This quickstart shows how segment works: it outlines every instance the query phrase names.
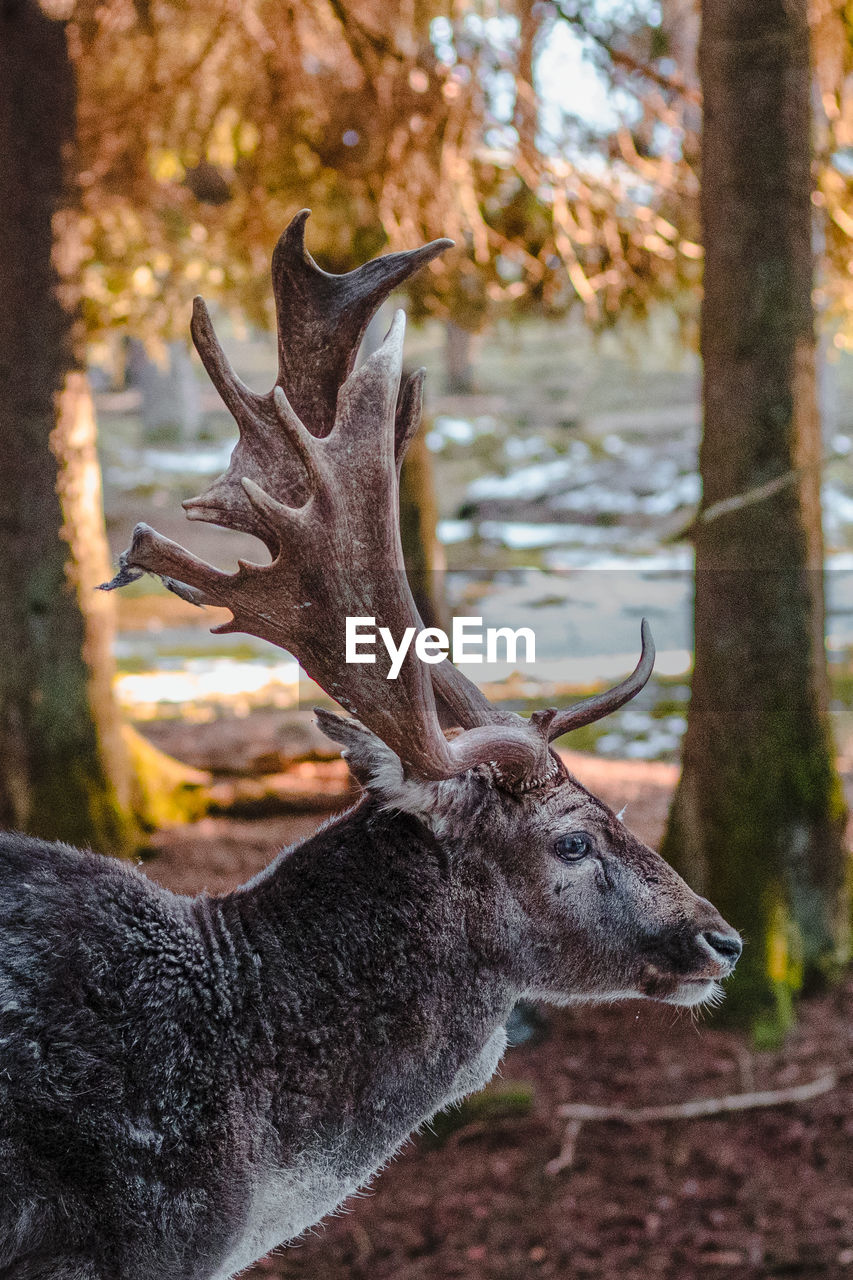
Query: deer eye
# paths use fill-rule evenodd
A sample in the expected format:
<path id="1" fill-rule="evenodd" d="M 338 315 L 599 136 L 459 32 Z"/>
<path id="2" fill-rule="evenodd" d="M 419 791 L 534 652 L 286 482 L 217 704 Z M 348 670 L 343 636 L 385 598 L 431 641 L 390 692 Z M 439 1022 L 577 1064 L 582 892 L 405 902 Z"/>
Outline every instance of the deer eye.
<path id="1" fill-rule="evenodd" d="M 555 842 L 555 853 L 562 860 L 568 862 L 577 862 L 589 855 L 592 851 L 592 843 L 589 837 L 583 833 L 572 833 L 559 837 Z"/>

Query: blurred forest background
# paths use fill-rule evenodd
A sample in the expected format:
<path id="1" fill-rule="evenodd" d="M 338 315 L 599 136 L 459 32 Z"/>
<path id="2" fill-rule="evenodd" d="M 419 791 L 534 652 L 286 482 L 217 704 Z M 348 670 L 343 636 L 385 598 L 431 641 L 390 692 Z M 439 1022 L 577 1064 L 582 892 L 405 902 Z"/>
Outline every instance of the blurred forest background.
<path id="1" fill-rule="evenodd" d="M 842 1083 L 850 1061 L 850 873 L 846 828 L 853 769 L 853 11 L 843 0 L 245 0 L 0 0 L 0 823 L 128 856 L 143 850 L 148 872 L 179 891 L 229 888 L 353 796 L 344 768 L 306 710 L 316 698 L 289 658 L 247 637 L 209 635 L 210 617 L 147 579 L 117 598 L 97 592 L 139 518 L 186 542 L 181 504 L 226 467 L 235 426 L 187 344 L 192 296 L 206 297 L 238 373 L 261 390 L 275 380 L 276 346 L 268 263 L 277 237 L 298 208 L 311 207 L 307 247 L 327 271 L 344 272 L 377 254 L 449 235 L 456 244 L 408 287 L 408 362 L 428 367 L 426 421 L 404 467 L 401 519 L 409 572 L 426 621 L 480 614 L 487 625 L 534 626 L 538 661 L 476 668 L 491 696 L 521 711 L 570 700 L 633 666 L 641 615 L 650 618 L 661 658 L 641 699 L 572 739 L 571 768 L 610 801 L 746 934 L 747 947 L 722 1009 L 729 1025 L 696 1034 L 648 1009 L 521 1019 L 508 1077 L 458 1114 L 327 1237 L 268 1263 L 277 1276 L 600 1275 L 844 1275 L 853 1267 L 853 1200 L 843 1166 L 851 1132 Z M 660 1102 L 764 1088 L 794 1089 L 814 1078 L 828 1082 L 816 1101 L 742 1119 L 562 1132 L 559 1102 Z M 192 549 L 226 568 L 259 554 L 255 541 L 197 525 Z"/>

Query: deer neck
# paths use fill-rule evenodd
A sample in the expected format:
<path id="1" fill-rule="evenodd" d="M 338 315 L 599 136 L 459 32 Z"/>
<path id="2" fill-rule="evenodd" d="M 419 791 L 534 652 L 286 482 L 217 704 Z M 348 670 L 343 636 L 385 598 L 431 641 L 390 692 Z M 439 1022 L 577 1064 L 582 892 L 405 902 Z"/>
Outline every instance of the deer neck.
<path id="1" fill-rule="evenodd" d="M 524 982 L 511 973 L 523 949 L 502 916 L 499 891 L 485 880 L 494 872 L 450 858 L 415 821 L 378 811 L 369 799 L 300 846 L 281 855 L 269 869 L 219 905 L 220 921 L 245 979 L 244 1021 L 251 1023 L 255 1056 L 265 1059 L 272 1125 L 285 1148 L 297 1148 L 307 1131 L 357 1135 L 354 1163 L 368 1164 L 389 1154 L 418 1124 L 448 1102 L 482 1085 L 493 1071 L 503 1045 L 502 1027 Z"/>

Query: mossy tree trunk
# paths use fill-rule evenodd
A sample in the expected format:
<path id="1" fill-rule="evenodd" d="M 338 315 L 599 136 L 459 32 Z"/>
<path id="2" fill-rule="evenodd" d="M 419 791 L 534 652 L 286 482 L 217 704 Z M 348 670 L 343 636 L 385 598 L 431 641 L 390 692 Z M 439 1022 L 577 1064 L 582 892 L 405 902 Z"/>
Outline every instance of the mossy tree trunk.
<path id="1" fill-rule="evenodd" d="M 824 646 L 823 552 L 820 507 L 821 434 L 817 408 L 812 301 L 809 32 L 806 0 L 705 0 L 699 58 L 704 97 L 702 207 L 706 251 L 702 333 L 705 423 L 700 462 L 704 494 L 696 538 L 695 669 L 681 776 L 665 841 L 665 853 L 747 938 L 744 954 L 728 990 L 727 1007 L 771 1041 L 791 1018 L 791 996 L 808 978 L 828 973 L 847 952 L 843 802 L 834 762 Z"/>
<path id="2" fill-rule="evenodd" d="M 121 853 L 133 835 L 127 804 L 130 782 L 112 683 L 110 599 L 94 589 L 108 574 L 92 404 L 86 379 L 74 235 L 75 84 L 63 23 L 45 15 L 34 0 L 1 0 L 0 5 L 0 363 L 0 757 L 0 825 Z"/>

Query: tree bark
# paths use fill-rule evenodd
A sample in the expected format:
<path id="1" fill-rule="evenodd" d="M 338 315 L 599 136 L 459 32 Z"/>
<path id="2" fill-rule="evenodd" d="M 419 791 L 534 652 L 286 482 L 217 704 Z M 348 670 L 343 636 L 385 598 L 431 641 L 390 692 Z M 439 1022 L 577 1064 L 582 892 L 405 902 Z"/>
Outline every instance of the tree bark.
<path id="1" fill-rule="evenodd" d="M 190 353 L 185 342 L 173 341 L 167 345 L 168 364 L 162 367 L 149 357 L 144 345 L 139 339 L 131 338 L 128 343 L 127 378 L 129 385 L 137 388 L 141 394 L 143 427 L 148 436 L 155 436 L 164 429 L 174 429 L 177 436 L 183 443 L 197 438 L 202 419 L 201 389 L 195 375 Z"/>
<path id="2" fill-rule="evenodd" d="M 820 505 L 821 432 L 817 406 L 812 300 L 809 31 L 806 0 L 705 0 L 699 55 L 704 102 L 702 206 L 705 243 L 705 285 L 702 318 L 705 422 L 700 461 L 704 493 L 696 535 L 695 666 L 681 777 L 664 845 L 665 855 L 746 934 L 747 945 L 727 995 L 727 1006 L 771 1041 L 791 1018 L 791 996 L 807 979 L 826 974 L 847 954 L 844 830 L 845 810 L 834 762 L 824 645 L 823 551 Z M 728 502 L 754 491 L 754 501 Z"/>
<path id="3" fill-rule="evenodd" d="M 437 535 L 437 512 L 432 459 L 426 444 L 425 423 L 410 444 L 403 461 L 400 478 L 400 518 L 401 540 L 408 579 L 419 614 L 425 626 L 450 630 L 450 617 L 444 584 L 445 564 L 444 552 Z"/>
<path id="4" fill-rule="evenodd" d="M 111 601 L 94 588 L 109 575 L 92 404 L 85 373 L 74 215 L 75 84 L 63 23 L 45 15 L 34 0 L 7 0 L 0 4 L 0 378 L 0 448 L 3 461 L 0 488 L 0 824 L 116 852 L 126 848 L 134 832 L 127 807 L 130 780 L 112 688 Z"/>
<path id="5" fill-rule="evenodd" d="M 452 320 L 447 320 L 445 328 L 446 391 L 450 394 L 471 394 L 475 390 L 474 381 L 473 352 L 474 336 L 470 330 L 463 327 Z"/>

